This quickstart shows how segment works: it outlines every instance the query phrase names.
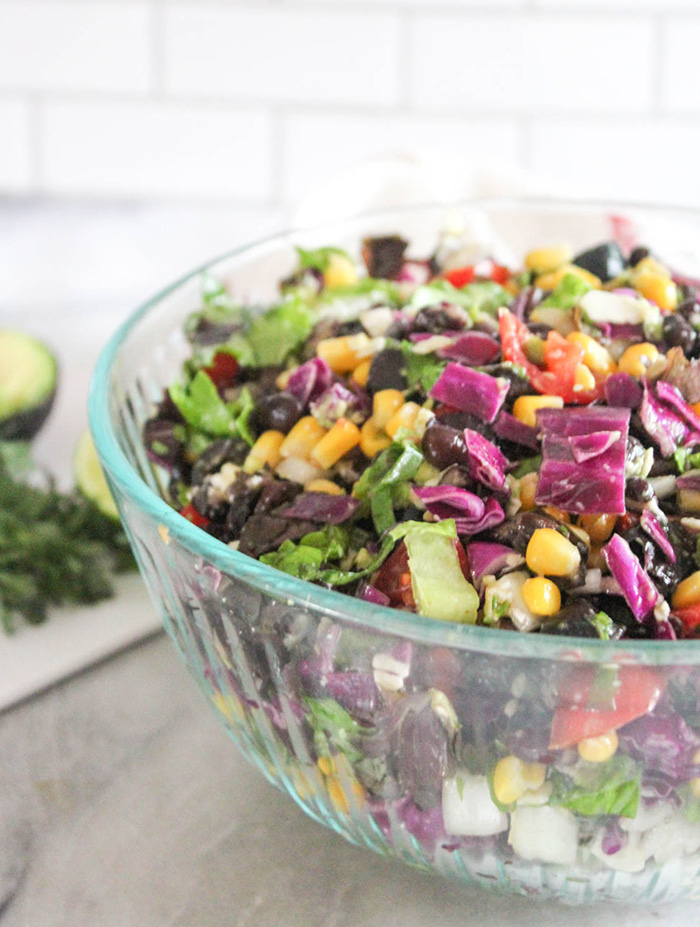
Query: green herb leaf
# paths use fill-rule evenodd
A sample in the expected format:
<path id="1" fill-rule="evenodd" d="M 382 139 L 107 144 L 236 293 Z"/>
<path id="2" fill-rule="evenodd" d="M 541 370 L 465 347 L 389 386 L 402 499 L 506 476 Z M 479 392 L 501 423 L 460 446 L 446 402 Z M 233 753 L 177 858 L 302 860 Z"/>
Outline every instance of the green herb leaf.
<path id="1" fill-rule="evenodd" d="M 402 342 L 401 347 L 404 357 L 403 371 L 406 377 L 410 391 L 414 391 L 419 389 L 428 394 L 447 366 L 447 362 L 442 360 L 431 354 L 417 354 L 411 345 L 406 342 Z"/>
<path id="2" fill-rule="evenodd" d="M 335 699 L 305 697 L 305 702 L 309 710 L 307 719 L 314 733 L 314 743 L 317 753 L 321 756 L 329 756 L 334 752 L 338 752 L 346 756 L 350 762 L 356 762 L 362 759 L 363 755 L 353 742 L 363 728 L 352 717 Z"/>
<path id="3" fill-rule="evenodd" d="M 523 459 L 512 473 L 512 476 L 516 479 L 520 479 L 524 476 L 530 473 L 539 471 L 542 464 L 542 457 L 538 455 L 529 458 Z"/>
<path id="4" fill-rule="evenodd" d="M 282 364 L 289 354 L 305 341 L 313 327 L 311 311 L 301 300 L 293 299 L 254 318 L 246 335 L 247 340 L 252 350 L 256 366 L 272 366 Z"/>
<path id="5" fill-rule="evenodd" d="M 596 629 L 601 640 L 609 640 L 614 636 L 615 630 L 615 625 L 612 619 L 603 611 L 599 611 L 592 620 L 592 623 Z"/>
<path id="6" fill-rule="evenodd" d="M 299 260 L 299 270 L 315 269 L 323 273 L 327 270 L 332 255 L 339 255 L 351 260 L 347 252 L 340 248 L 329 246 L 311 250 L 306 250 L 297 246 L 296 249 Z"/>
<path id="7" fill-rule="evenodd" d="M 433 306 L 445 301 L 462 307 L 469 313 L 473 322 L 483 321 L 484 316 L 493 317 L 499 308 L 510 304 L 512 297 L 502 286 L 492 281 L 486 281 L 471 283 L 460 289 L 456 288 L 446 280 L 437 280 L 416 288 L 409 305 L 420 308 L 427 306 Z"/>

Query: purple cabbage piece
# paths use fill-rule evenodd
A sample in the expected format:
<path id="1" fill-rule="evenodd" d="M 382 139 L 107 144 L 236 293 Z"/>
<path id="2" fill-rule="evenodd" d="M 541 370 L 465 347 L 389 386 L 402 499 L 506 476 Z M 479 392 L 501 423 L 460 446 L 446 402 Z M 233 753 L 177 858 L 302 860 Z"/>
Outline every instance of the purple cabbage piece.
<path id="1" fill-rule="evenodd" d="M 540 446 L 537 429 L 522 422 L 510 413 L 502 411 L 495 423 L 493 425 L 493 430 L 496 435 L 504 440 L 512 442 L 531 449 L 537 451 L 539 450 Z"/>
<path id="2" fill-rule="evenodd" d="M 421 811 L 439 804 L 442 791 L 442 782 L 448 767 L 450 752 L 450 735 L 441 716 L 433 707 L 432 692 L 410 694 L 396 703 L 390 721 L 390 733 L 389 737 L 395 774 L 403 793 L 410 796 Z"/>
<path id="3" fill-rule="evenodd" d="M 321 492 L 305 492 L 298 496 L 294 501 L 291 506 L 280 513 L 280 517 L 297 519 L 334 525 L 340 524 L 346 521 L 354 515 L 361 503 L 358 499 L 348 496 L 333 495 Z"/>
<path id="4" fill-rule="evenodd" d="M 655 639 L 660 640 L 677 640 L 677 635 L 673 625 L 667 616 L 656 620 L 655 629 Z"/>
<path id="5" fill-rule="evenodd" d="M 414 343 L 417 343 L 436 337 L 435 332 L 418 332 L 409 334 L 409 340 Z M 445 338 L 456 338 L 462 334 L 461 330 L 456 329 L 452 330 L 445 330 L 440 332 L 438 337 Z"/>
<path id="6" fill-rule="evenodd" d="M 683 447 L 700 442 L 700 432 L 690 427 L 688 417 L 675 401 L 671 406 L 659 398 L 646 383 L 643 398 L 639 411 L 641 421 L 646 431 L 658 446 L 663 456 L 668 457 L 672 455 L 678 447 Z M 670 389 L 675 389 L 669 384 L 665 384 L 670 390 L 663 390 L 664 395 L 671 397 Z M 686 405 L 683 399 L 678 393 L 678 398 Z"/>
<path id="7" fill-rule="evenodd" d="M 371 673 L 356 671 L 342 671 L 329 673 L 325 681 L 325 692 L 356 717 L 362 720 L 371 720 L 375 714 L 381 702 L 381 694 Z"/>
<path id="8" fill-rule="evenodd" d="M 543 460 L 539 475 L 535 502 L 539 505 L 551 505 L 563 510 L 579 514 L 625 514 L 625 476 L 626 446 L 630 416 L 630 409 L 602 407 L 560 409 L 540 409 L 537 413 L 537 421 L 543 436 L 542 450 Z M 609 444 L 601 454 L 576 461 L 570 439 L 595 434 L 600 432 L 617 433 L 618 437 Z"/>
<path id="9" fill-rule="evenodd" d="M 295 396 L 304 406 L 317 398 L 331 386 L 334 378 L 331 368 L 323 359 L 316 357 L 299 366 L 290 375 L 285 390 Z"/>
<path id="10" fill-rule="evenodd" d="M 677 559 L 675 551 L 669 540 L 659 519 L 646 507 L 641 515 L 640 522 L 642 528 L 651 538 L 664 553 L 671 563 L 675 563 Z"/>
<path id="11" fill-rule="evenodd" d="M 416 838 L 427 852 L 433 854 L 438 843 L 447 839 L 441 805 L 436 805 L 425 811 L 409 800 L 397 804 L 398 817 L 408 832 Z"/>
<path id="12" fill-rule="evenodd" d="M 371 412 L 371 402 L 368 394 L 360 388 L 352 390 L 340 382 L 336 382 L 310 402 L 310 410 L 313 416 L 326 428 L 331 428 L 340 418 L 346 418 L 355 424 L 362 424 L 369 416 Z"/>
<path id="13" fill-rule="evenodd" d="M 143 439 L 148 458 L 155 463 L 163 467 L 170 472 L 177 472 L 181 463 L 184 449 L 182 442 L 174 435 L 177 427 L 177 422 L 156 417 L 146 421 L 143 430 Z"/>
<path id="14" fill-rule="evenodd" d="M 390 598 L 374 586 L 367 582 L 363 582 L 360 586 L 357 593 L 357 597 L 370 603 L 385 606 L 390 606 Z"/>
<path id="15" fill-rule="evenodd" d="M 621 435 L 620 431 L 600 431 L 587 434 L 569 436 L 568 440 L 574 460 L 579 464 L 599 457 L 607 451 L 620 439 Z"/>
<path id="16" fill-rule="evenodd" d="M 523 563 L 523 557 L 510 547 L 496 543 L 477 541 L 469 543 L 467 550 L 470 567 L 474 584 L 478 587 L 483 576 L 488 575 L 498 576 L 503 570 L 515 567 Z"/>
<path id="17" fill-rule="evenodd" d="M 629 374 L 624 372 L 618 372 L 607 377 L 604 386 L 605 399 L 608 406 L 634 409 L 638 408 L 642 401 L 643 395 L 643 389 L 639 382 Z"/>
<path id="18" fill-rule="evenodd" d="M 607 855 L 612 855 L 617 853 L 626 846 L 629 839 L 629 835 L 619 827 L 618 819 L 614 818 L 606 824 L 601 843 L 601 850 Z"/>
<path id="19" fill-rule="evenodd" d="M 467 490 L 447 484 L 431 487 L 413 487 L 413 493 L 426 507 L 428 511 L 439 519 L 454 519 L 458 535 L 472 535 L 501 523 L 505 517 L 502 507 L 494 498 L 485 501 Z"/>
<path id="20" fill-rule="evenodd" d="M 509 389 L 508 380 L 496 378 L 456 363 L 449 363 L 431 390 L 430 396 L 459 410 L 476 416 L 487 423 L 493 422 L 501 408 Z"/>
<path id="21" fill-rule="evenodd" d="M 508 461 L 497 446 L 478 433 L 468 428 L 463 431 L 468 457 L 468 471 L 471 478 L 491 489 L 498 492 L 504 491 L 506 487 L 505 471 L 508 465 Z"/>
<path id="22" fill-rule="evenodd" d="M 476 331 L 470 331 L 458 334 L 452 344 L 438 350 L 438 354 L 441 358 L 458 361 L 469 366 L 480 366 L 488 364 L 495 360 L 500 354 L 501 348 L 498 342 L 487 333 Z"/>
<path id="23" fill-rule="evenodd" d="M 664 380 L 659 380 L 656 384 L 656 394 L 659 399 L 674 407 L 687 422 L 696 433 L 698 440 L 700 440 L 700 417 L 693 409 L 684 398 L 676 386 Z"/>
<path id="24" fill-rule="evenodd" d="M 680 490 L 693 491 L 697 492 L 700 491 L 700 471 L 694 470 L 676 478 L 676 487 Z"/>
<path id="25" fill-rule="evenodd" d="M 695 762 L 695 755 L 700 745 L 700 737 L 677 712 L 667 713 L 659 710 L 631 722 L 618 731 L 620 749 L 643 762 L 645 773 L 657 773 L 668 777 L 677 784 L 700 775 L 700 764 Z"/>
<path id="26" fill-rule="evenodd" d="M 661 598 L 657 590 L 634 555 L 627 541 L 618 534 L 614 534 L 602 552 L 606 563 L 610 571 L 621 587 L 625 599 L 636 619 L 641 623 L 647 618 Z"/>

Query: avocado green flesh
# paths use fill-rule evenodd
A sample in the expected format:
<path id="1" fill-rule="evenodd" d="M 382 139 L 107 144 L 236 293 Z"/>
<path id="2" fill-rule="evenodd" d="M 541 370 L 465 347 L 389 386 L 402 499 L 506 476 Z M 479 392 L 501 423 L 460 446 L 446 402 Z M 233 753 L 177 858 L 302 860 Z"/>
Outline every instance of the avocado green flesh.
<path id="1" fill-rule="evenodd" d="M 27 416 L 33 410 L 43 406 L 52 398 L 56 388 L 57 376 L 57 366 L 55 358 L 45 346 L 26 334 L 12 331 L 0 331 L 0 424 L 17 415 Z"/>

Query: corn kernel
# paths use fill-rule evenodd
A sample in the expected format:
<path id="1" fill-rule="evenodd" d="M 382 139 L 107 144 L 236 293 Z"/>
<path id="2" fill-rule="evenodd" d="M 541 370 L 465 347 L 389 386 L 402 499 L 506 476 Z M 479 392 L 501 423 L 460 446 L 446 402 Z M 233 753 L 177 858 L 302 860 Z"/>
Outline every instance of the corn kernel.
<path id="1" fill-rule="evenodd" d="M 350 258 L 343 254 L 331 253 L 328 262 L 326 269 L 323 273 L 325 287 L 329 289 L 353 285 L 357 282 L 358 278 L 356 267 Z"/>
<path id="2" fill-rule="evenodd" d="M 617 515 L 611 514 L 601 514 L 599 515 L 583 515 L 579 517 L 579 525 L 585 530 L 593 544 L 603 544 L 610 538 L 617 522 Z"/>
<path id="3" fill-rule="evenodd" d="M 700 798 L 700 778 L 696 777 L 689 781 L 690 790 L 695 797 Z"/>
<path id="4" fill-rule="evenodd" d="M 261 434 L 249 452 L 243 465 L 244 472 L 251 474 L 263 468 L 266 464 L 273 469 L 278 465 L 282 457 L 280 449 L 286 437 L 281 431 L 269 430 Z"/>
<path id="5" fill-rule="evenodd" d="M 349 810 L 349 803 L 342 786 L 337 778 L 329 778 L 327 782 L 327 786 L 330 798 L 338 811 L 344 814 L 348 814 Z"/>
<path id="6" fill-rule="evenodd" d="M 524 475 L 519 481 L 519 496 L 521 507 L 524 511 L 529 511 L 535 508 L 535 498 L 538 481 L 538 474 L 534 472 Z"/>
<path id="7" fill-rule="evenodd" d="M 360 387 L 366 387 L 369 377 L 372 360 L 369 358 L 362 361 L 352 372 L 352 378 Z"/>
<path id="8" fill-rule="evenodd" d="M 659 358 L 659 352 L 655 345 L 646 342 L 630 346 L 625 351 L 618 361 L 618 370 L 635 377 L 639 377 L 644 376 L 648 367 Z"/>
<path id="9" fill-rule="evenodd" d="M 282 458 L 296 457 L 307 459 L 315 445 L 326 435 L 326 431 L 313 416 L 305 416 L 294 425 L 280 446 L 280 454 Z"/>
<path id="10" fill-rule="evenodd" d="M 513 408 L 513 415 L 523 423 L 532 427 L 537 427 L 536 415 L 537 409 L 548 408 L 563 408 L 564 403 L 561 396 L 546 395 L 526 395 L 518 397 L 515 401 Z"/>
<path id="11" fill-rule="evenodd" d="M 602 552 L 603 548 L 602 545 L 592 545 L 592 546 L 587 559 L 587 569 L 598 569 L 605 570 L 607 566 L 604 556 Z"/>
<path id="12" fill-rule="evenodd" d="M 542 575 L 567 576 L 575 572 L 580 565 L 581 558 L 578 548 L 558 531 L 551 528 L 539 528 L 534 531 L 527 546 L 526 555 L 526 564 L 532 572 Z"/>
<path id="13" fill-rule="evenodd" d="M 578 747 L 578 752 L 581 758 L 589 762 L 596 763 L 601 763 L 607 761 L 616 753 L 618 746 L 618 737 L 615 731 L 613 730 L 599 736 L 585 739 L 579 742 Z"/>
<path id="14" fill-rule="evenodd" d="M 328 363 L 332 370 L 337 373 L 348 373 L 354 370 L 363 360 L 367 359 L 372 350 L 372 344 L 368 336 L 362 332 L 357 334 L 321 340 L 317 345 L 317 355 Z"/>
<path id="15" fill-rule="evenodd" d="M 560 285 L 565 277 L 571 275 L 583 280 L 592 287 L 597 289 L 601 287 L 602 281 L 596 276 L 583 268 L 573 264 L 567 263 L 556 269 L 547 273 L 541 274 L 536 278 L 535 283 L 539 288 L 546 290 L 554 290 Z"/>
<path id="16" fill-rule="evenodd" d="M 554 271 L 563 265 L 571 262 L 573 255 L 571 248 L 565 244 L 559 244 L 547 247 L 535 249 L 529 252 L 525 258 L 525 264 L 526 268 L 539 274 L 544 274 L 551 271 Z"/>
<path id="17" fill-rule="evenodd" d="M 379 430 L 371 418 L 364 423 L 361 429 L 360 448 L 363 454 L 368 458 L 372 458 L 378 453 L 386 449 L 391 443 L 391 439 L 384 433 Z"/>
<path id="18" fill-rule="evenodd" d="M 650 270 L 643 270 L 634 275 L 633 282 L 635 289 L 646 299 L 655 303 L 663 310 L 673 310 L 677 307 L 678 295 L 677 287 L 669 275 Z"/>
<path id="19" fill-rule="evenodd" d="M 575 392 L 585 392 L 594 389 L 596 385 L 595 379 L 590 369 L 584 363 L 579 363 L 576 368 L 573 388 Z"/>
<path id="20" fill-rule="evenodd" d="M 311 459 L 325 469 L 330 468 L 350 450 L 360 442 L 361 434 L 359 428 L 347 419 L 341 418 L 333 426 L 330 430 L 313 448 L 311 452 Z"/>
<path id="21" fill-rule="evenodd" d="M 326 776 L 336 775 L 337 771 L 336 763 L 332 757 L 326 756 L 322 756 L 318 758 L 317 763 L 318 768 L 323 775 Z"/>
<path id="22" fill-rule="evenodd" d="M 275 384 L 279 390 L 284 390 L 287 386 L 290 378 L 292 374 L 296 368 L 291 368 L 281 372 L 275 380 Z"/>
<path id="23" fill-rule="evenodd" d="M 648 256 L 637 263 L 634 268 L 634 275 L 644 272 L 652 272 L 658 274 L 658 275 L 669 276 L 669 272 L 668 268 L 652 256 Z"/>
<path id="24" fill-rule="evenodd" d="M 521 593 L 526 604 L 530 611 L 537 615 L 548 616 L 555 615 L 561 608 L 561 595 L 559 589 L 551 580 L 539 576 L 528 579 L 522 586 Z"/>
<path id="25" fill-rule="evenodd" d="M 694 605 L 700 602 L 700 570 L 693 573 L 681 582 L 677 587 L 672 596 L 672 604 L 673 608 L 682 608 Z"/>
<path id="26" fill-rule="evenodd" d="M 411 429 L 415 426 L 417 418 L 421 410 L 420 406 L 413 402 L 406 402 L 391 416 L 385 427 L 385 431 L 390 438 L 393 438 L 397 431 L 401 428 Z"/>
<path id="27" fill-rule="evenodd" d="M 584 349 L 583 363 L 595 374 L 606 376 L 616 371 L 616 364 L 609 351 L 601 344 L 589 335 L 579 331 L 573 331 L 565 338 L 568 342 L 577 344 Z"/>
<path id="28" fill-rule="evenodd" d="M 700 415 L 700 402 L 697 402 L 692 405 L 693 410 L 696 414 Z"/>
<path id="29" fill-rule="evenodd" d="M 319 492 L 331 495 L 346 495 L 345 490 L 341 488 L 338 484 L 330 480 L 320 478 L 312 480 L 305 485 L 305 490 L 311 492 Z"/>
<path id="30" fill-rule="evenodd" d="M 373 399 L 373 408 L 372 419 L 378 429 L 384 429 L 394 414 L 404 405 L 405 401 L 403 393 L 395 389 L 386 389 L 376 392 Z"/>
<path id="31" fill-rule="evenodd" d="M 543 785 L 546 775 L 546 767 L 539 763 L 527 763 L 512 754 L 499 760 L 494 770 L 493 779 L 493 790 L 496 798 L 502 805 L 510 805 L 522 798 L 528 790 L 536 790 Z"/>

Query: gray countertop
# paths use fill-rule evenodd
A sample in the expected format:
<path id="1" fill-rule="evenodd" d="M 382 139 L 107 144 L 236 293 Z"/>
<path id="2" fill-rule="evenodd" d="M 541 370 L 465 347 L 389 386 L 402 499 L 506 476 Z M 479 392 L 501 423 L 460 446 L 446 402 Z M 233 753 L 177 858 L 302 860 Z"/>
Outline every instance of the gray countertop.
<path id="1" fill-rule="evenodd" d="M 520 927 L 590 927 L 615 921 L 616 927 L 698 924 L 697 905 L 690 903 L 643 909 L 616 907 L 574 909 L 525 899 L 494 896 L 412 871 L 401 864 L 356 848 L 308 819 L 294 803 L 262 779 L 232 745 L 199 695 L 167 639 L 160 635 L 0 715 L 0 927 L 278 927 L 422 927 L 426 925 L 498 927 L 516 918 Z"/>

